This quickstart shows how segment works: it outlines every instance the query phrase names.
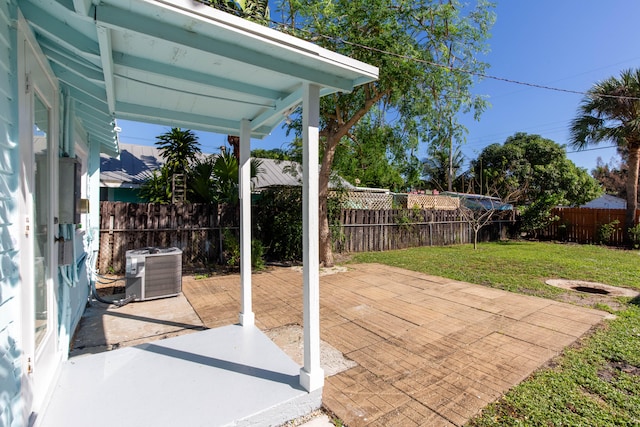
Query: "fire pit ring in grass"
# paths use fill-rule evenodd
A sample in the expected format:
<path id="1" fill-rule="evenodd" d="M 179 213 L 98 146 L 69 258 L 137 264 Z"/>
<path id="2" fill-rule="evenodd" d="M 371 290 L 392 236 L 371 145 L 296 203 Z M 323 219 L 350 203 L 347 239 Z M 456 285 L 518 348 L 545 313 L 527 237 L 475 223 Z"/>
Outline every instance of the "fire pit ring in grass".
<path id="1" fill-rule="evenodd" d="M 549 285 L 569 290 L 573 290 L 579 292 L 598 295 L 603 295 L 615 297 L 621 296 L 624 297 L 637 297 L 640 293 L 636 290 L 612 286 L 601 283 L 576 280 L 554 279 L 548 279 L 545 283 Z"/>
<path id="2" fill-rule="evenodd" d="M 601 288 L 588 286 L 576 286 L 571 288 L 572 289 L 576 291 L 581 292 L 596 294 L 605 295 L 609 295 L 611 292 L 607 290 Z"/>

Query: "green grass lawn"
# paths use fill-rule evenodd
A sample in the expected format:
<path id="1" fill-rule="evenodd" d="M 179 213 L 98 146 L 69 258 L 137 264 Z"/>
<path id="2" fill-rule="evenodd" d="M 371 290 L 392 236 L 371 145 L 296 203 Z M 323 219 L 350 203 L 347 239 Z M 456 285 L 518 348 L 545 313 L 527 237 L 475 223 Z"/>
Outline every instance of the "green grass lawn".
<path id="1" fill-rule="evenodd" d="M 579 347 L 568 349 L 548 367 L 540 370 L 505 395 L 502 399 L 486 408 L 480 416 L 470 422 L 471 426 L 640 426 L 640 301 L 626 298 L 615 320 L 608 320 L 591 336 L 584 339 Z M 554 278 L 594 281 L 612 285 L 640 289 L 640 252 L 619 250 L 598 246 L 524 242 L 482 243 L 475 252 L 471 245 L 415 248 L 404 250 L 353 255 L 352 262 L 375 262 L 508 290 L 556 299 L 564 291 L 544 284 L 545 279 Z"/>
<path id="2" fill-rule="evenodd" d="M 547 279 L 556 278 L 582 280 L 605 283 L 611 285 L 640 289 L 640 251 L 627 251 L 608 248 L 601 246 L 526 242 L 481 243 L 474 252 L 472 245 L 458 245 L 442 247 L 425 247 L 383 252 L 373 252 L 357 254 L 352 258 L 354 262 L 375 262 L 404 268 L 473 283 L 480 284 L 512 291 L 549 297 L 564 291 L 548 286 L 543 282 Z"/>

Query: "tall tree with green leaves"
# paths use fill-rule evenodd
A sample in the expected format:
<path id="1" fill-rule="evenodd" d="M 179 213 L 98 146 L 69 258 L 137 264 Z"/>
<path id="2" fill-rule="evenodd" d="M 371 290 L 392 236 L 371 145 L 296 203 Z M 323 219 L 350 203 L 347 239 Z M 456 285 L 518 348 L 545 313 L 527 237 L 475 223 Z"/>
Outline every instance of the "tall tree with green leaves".
<path id="1" fill-rule="evenodd" d="M 334 172 L 351 183 L 358 186 L 367 187 L 388 188 L 394 191 L 403 191 L 406 186 L 403 171 L 406 162 L 407 152 L 404 147 L 403 139 L 398 129 L 383 122 L 379 115 L 367 114 L 354 128 L 336 149 L 334 165 Z"/>
<path id="2" fill-rule="evenodd" d="M 170 174 L 183 173 L 189 168 L 190 164 L 196 160 L 201 151 L 199 145 L 198 138 L 191 130 L 178 128 L 171 128 L 169 131 L 157 137 L 155 144 L 159 148 L 161 157 L 165 158 L 165 165 Z"/>
<path id="3" fill-rule="evenodd" d="M 189 174 L 189 169 L 191 165 L 195 163 L 198 157 L 201 153 L 197 136 L 190 130 L 185 130 L 178 128 L 171 128 L 170 130 L 158 136 L 155 143 L 160 152 L 160 156 L 164 159 L 165 163 L 158 171 L 155 171 L 149 175 L 141 187 L 140 196 L 143 199 L 153 203 L 170 203 L 173 195 L 173 177 L 177 174 Z"/>
<path id="4" fill-rule="evenodd" d="M 328 185 L 338 145 L 342 143 L 357 123 L 375 106 L 390 114 L 407 135 L 407 150 L 416 149 L 419 140 L 428 141 L 442 137 L 443 119 L 449 135 L 459 127 L 457 112 L 472 111 L 478 115 L 485 107 L 484 99 L 473 94 L 470 90 L 475 81 L 472 73 L 482 73 L 487 66 L 478 58 L 487 48 L 486 41 L 494 20 L 493 5 L 486 1 L 480 0 L 472 7 L 455 0 L 416 1 L 412 0 L 339 0 L 328 2 L 320 2 L 313 0 L 281 0 L 280 8 L 286 23 L 297 29 L 292 31 L 295 35 L 309 39 L 329 49 L 379 67 L 379 80 L 359 87 L 350 93 L 338 93 L 321 99 L 321 130 L 322 158 L 319 177 L 320 209 L 320 261 L 329 266 L 334 264 L 327 210 Z M 419 174 L 419 168 L 413 167 L 414 176 Z"/>
<path id="5" fill-rule="evenodd" d="M 504 144 L 492 144 L 486 147 L 472 164 L 477 181 L 488 183 L 485 193 L 491 196 L 497 196 L 502 200 L 516 206 L 522 214 L 524 230 L 530 232 L 535 232 L 549 223 L 551 208 L 560 205 L 576 206 L 587 202 L 599 196 L 602 192 L 598 182 L 583 169 L 578 167 L 566 157 L 565 148 L 551 140 L 537 135 L 522 133 L 517 133 L 507 139 Z"/>
<path id="6" fill-rule="evenodd" d="M 595 84 L 587 93 L 581 102 L 576 118 L 571 122 L 571 133 L 572 145 L 578 149 L 583 149 L 604 142 L 611 142 L 618 146 L 620 152 L 627 153 L 625 158 L 628 169 L 626 186 L 627 198 L 627 207 L 625 221 L 625 234 L 627 241 L 630 241 L 629 231 L 635 224 L 635 214 L 638 207 L 638 184 L 640 161 L 640 69 L 630 69 L 622 71 L 619 77 L 611 77 Z"/>

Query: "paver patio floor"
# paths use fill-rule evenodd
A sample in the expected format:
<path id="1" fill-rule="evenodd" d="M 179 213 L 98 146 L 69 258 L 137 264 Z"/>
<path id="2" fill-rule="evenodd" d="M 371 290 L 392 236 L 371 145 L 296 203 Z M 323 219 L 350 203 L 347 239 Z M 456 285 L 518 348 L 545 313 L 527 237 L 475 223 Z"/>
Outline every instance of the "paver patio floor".
<path id="1" fill-rule="evenodd" d="M 348 271 L 320 277 L 321 338 L 359 365 L 327 378 L 323 392 L 323 404 L 348 426 L 461 426 L 488 404 L 496 399 L 579 338 L 609 314 L 604 312 L 376 264 L 348 265 Z M 253 301 L 257 327 L 264 330 L 302 322 L 302 276 L 300 272 L 283 268 L 253 275 Z M 240 284 L 238 274 L 197 280 L 184 277 L 183 292 L 206 326 L 215 327 L 237 322 Z"/>

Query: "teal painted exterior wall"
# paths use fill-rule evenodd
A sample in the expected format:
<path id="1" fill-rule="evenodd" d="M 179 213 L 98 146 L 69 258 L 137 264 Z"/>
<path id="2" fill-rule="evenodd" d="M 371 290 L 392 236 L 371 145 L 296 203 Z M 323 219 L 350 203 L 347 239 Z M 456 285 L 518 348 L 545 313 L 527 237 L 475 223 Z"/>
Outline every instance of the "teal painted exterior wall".
<path id="1" fill-rule="evenodd" d="M 23 360 L 21 345 L 21 292 L 19 270 L 18 232 L 20 221 L 16 199 L 19 191 L 19 152 L 18 135 L 17 30 L 13 24 L 17 19 L 17 4 L 7 0 L 0 0 L 0 268 L 0 425 L 16 427 L 26 424 L 26 407 L 21 394 L 21 383 Z"/>
<path id="2" fill-rule="evenodd" d="M 101 201 L 113 201 L 133 203 L 145 203 L 146 201 L 139 197 L 139 189 L 117 188 L 111 188 L 103 187 Z"/>
<path id="3" fill-rule="evenodd" d="M 139 197 L 139 189 L 114 189 L 114 201 L 119 201 L 135 203 L 142 203 L 146 201 Z"/>
<path id="4" fill-rule="evenodd" d="M 60 224 L 58 234 L 68 240 L 73 241 L 73 262 L 68 265 L 59 265 L 58 270 L 58 334 L 59 346 L 65 353 L 65 358 L 74 333 L 86 306 L 89 294 L 89 281 L 90 277 L 88 253 L 91 242 L 90 233 L 87 215 L 81 215 L 81 222 L 79 227 L 75 224 Z M 69 130 L 60 137 L 60 153 L 69 157 L 76 157 L 82 165 L 81 170 L 89 170 L 88 166 L 90 153 L 86 132 L 77 130 L 76 124 L 74 100 L 67 98 L 65 91 L 61 90 L 59 95 L 60 99 L 60 129 Z M 88 157 L 84 155 L 77 156 L 77 150 L 89 153 Z M 81 189 L 80 198 L 88 193 L 88 189 Z M 86 179 L 87 187 L 91 184 L 92 180 Z"/>

